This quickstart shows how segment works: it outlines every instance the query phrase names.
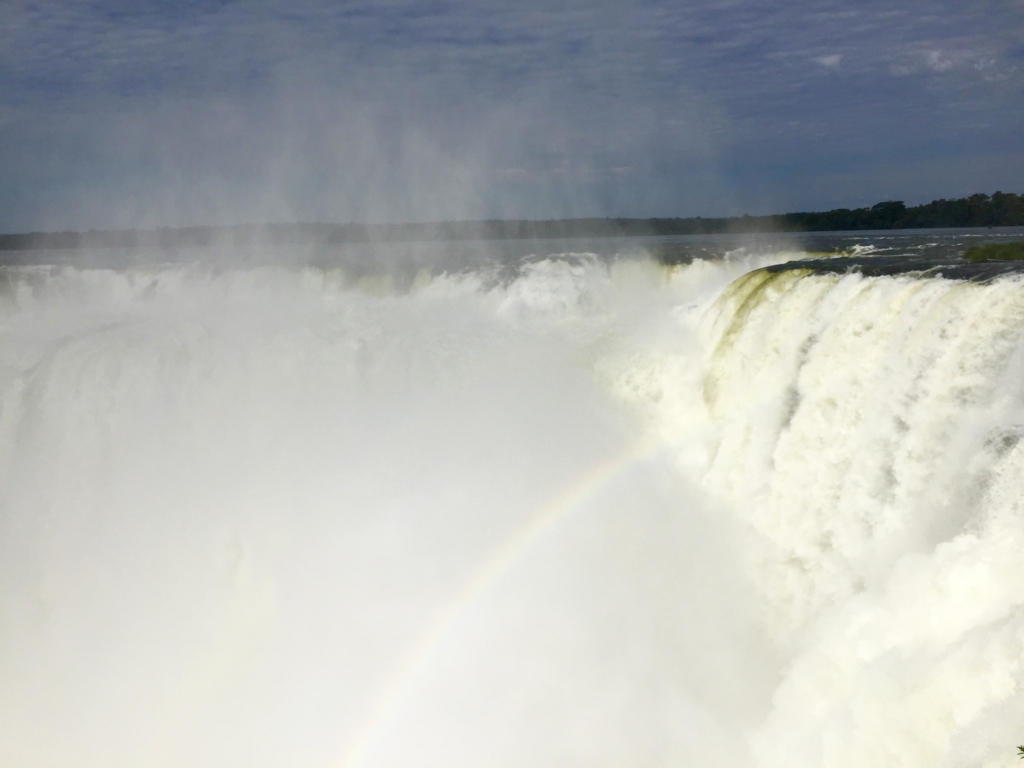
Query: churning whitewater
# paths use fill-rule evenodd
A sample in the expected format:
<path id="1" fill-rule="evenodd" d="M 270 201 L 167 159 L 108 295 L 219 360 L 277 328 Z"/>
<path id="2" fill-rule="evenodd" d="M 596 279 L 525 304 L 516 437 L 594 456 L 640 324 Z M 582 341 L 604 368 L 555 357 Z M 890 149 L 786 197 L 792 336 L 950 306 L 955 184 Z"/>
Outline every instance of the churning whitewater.
<path id="1" fill-rule="evenodd" d="M 567 254 L 526 261 L 514 270 L 482 268 L 399 279 L 312 267 L 5 267 L 0 298 L 0 764 L 14 766 L 247 766 L 763 766 L 1011 766 L 1024 731 L 1024 280 L 1010 274 L 987 282 L 761 269 L 801 255 L 790 253 L 661 266 L 652 261 Z"/>

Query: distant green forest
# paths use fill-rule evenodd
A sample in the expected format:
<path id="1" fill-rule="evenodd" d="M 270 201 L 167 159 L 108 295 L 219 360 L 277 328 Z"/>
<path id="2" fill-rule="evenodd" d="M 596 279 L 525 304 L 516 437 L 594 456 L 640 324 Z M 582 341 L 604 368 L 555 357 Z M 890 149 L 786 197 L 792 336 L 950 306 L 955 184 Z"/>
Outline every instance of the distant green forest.
<path id="1" fill-rule="evenodd" d="M 958 199 L 942 199 L 910 208 L 900 201 L 879 202 L 869 208 L 837 209 L 824 212 L 798 212 L 774 215 L 709 218 L 592 218 L 553 220 L 498 220 L 403 224 L 277 224 L 222 227 L 208 226 L 138 230 L 70 232 L 38 232 L 0 235 L 0 250 L 157 247 L 162 248 L 202 247 L 212 245 L 244 245 L 259 242 L 275 244 L 333 244 L 379 242 L 581 238 L 775 232 L 803 232 L 1010 226 L 1024 226 L 1024 195 L 998 192 L 992 195 L 980 194 Z"/>

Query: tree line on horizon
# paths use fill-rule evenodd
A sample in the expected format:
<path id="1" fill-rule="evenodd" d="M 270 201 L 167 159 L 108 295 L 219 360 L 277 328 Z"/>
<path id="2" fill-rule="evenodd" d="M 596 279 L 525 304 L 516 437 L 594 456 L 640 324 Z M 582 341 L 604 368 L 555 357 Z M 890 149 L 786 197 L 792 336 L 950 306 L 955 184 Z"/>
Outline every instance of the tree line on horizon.
<path id="1" fill-rule="evenodd" d="M 150 230 L 116 230 L 77 232 L 37 232 L 0 235 L 0 250 L 157 247 L 166 249 L 262 243 L 279 244 L 329 244 L 418 241 L 546 239 L 641 236 L 883 230 L 895 229 L 1024 226 L 1024 196 L 998 191 L 994 195 L 977 194 L 957 199 L 941 199 L 908 208 L 902 201 L 886 201 L 864 208 L 756 216 L 665 218 L 588 218 L 553 220 L 498 220 L 400 224 L 283 224 L 165 228 Z"/>

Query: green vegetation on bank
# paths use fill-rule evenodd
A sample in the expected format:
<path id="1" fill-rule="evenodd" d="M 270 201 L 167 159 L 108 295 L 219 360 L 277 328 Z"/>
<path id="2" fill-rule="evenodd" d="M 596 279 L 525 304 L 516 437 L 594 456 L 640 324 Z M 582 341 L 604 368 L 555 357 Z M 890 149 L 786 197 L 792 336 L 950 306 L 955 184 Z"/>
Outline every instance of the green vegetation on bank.
<path id="1" fill-rule="evenodd" d="M 984 194 L 908 207 L 901 201 L 884 201 L 869 208 L 837 209 L 825 212 L 799 212 L 776 215 L 709 218 L 594 218 L 538 221 L 522 220 L 502 220 L 401 224 L 281 224 L 222 227 L 192 227 L 172 229 L 9 234 L 0 236 L 0 250 L 148 247 L 166 248 L 199 247 L 222 244 L 237 246 L 258 243 L 281 244 L 330 244 L 380 242 L 541 239 L 777 232 L 806 232 L 925 228 L 1024 226 L 1024 195 L 997 192 L 991 196 Z"/>
<path id="2" fill-rule="evenodd" d="M 972 263 L 978 263 L 990 261 L 1024 261 L 1024 242 L 1011 242 L 1009 243 L 993 243 L 971 247 L 966 250 L 964 256 L 966 260 Z"/>

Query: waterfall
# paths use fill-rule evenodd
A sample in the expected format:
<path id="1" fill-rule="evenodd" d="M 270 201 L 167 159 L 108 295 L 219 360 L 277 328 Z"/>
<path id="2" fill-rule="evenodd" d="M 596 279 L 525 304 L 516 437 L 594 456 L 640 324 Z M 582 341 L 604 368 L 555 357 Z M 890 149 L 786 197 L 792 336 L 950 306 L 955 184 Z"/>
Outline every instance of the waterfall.
<path id="1" fill-rule="evenodd" d="M 558 766 L 570 764 L 657 766 L 1010 766 L 1024 731 L 1024 576 L 1024 284 L 1013 274 L 976 282 L 903 274 L 869 276 L 766 267 L 807 255 L 772 251 L 668 267 L 643 259 L 557 253 L 514 265 L 421 271 L 415 278 L 313 267 L 168 264 L 129 268 L 7 267 L 0 272 L 0 763 L 27 766 Z"/>

